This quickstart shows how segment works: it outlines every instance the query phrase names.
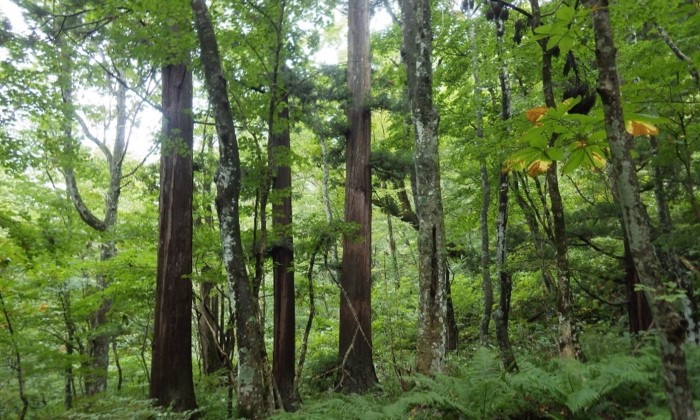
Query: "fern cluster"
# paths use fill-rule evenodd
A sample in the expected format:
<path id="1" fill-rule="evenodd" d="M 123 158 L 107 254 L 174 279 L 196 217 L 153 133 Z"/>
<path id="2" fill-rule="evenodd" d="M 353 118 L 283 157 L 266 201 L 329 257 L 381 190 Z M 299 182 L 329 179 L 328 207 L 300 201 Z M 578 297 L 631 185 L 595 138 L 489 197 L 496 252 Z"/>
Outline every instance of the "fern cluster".
<path id="1" fill-rule="evenodd" d="M 387 394 L 381 395 L 352 396 L 331 394 L 316 402 L 307 402 L 299 413 L 281 414 L 277 418 L 320 419 L 406 419 L 452 418 L 459 419 L 552 418 L 594 418 L 613 412 L 623 415 L 640 403 L 640 395 L 649 396 L 642 390 L 655 388 L 658 360 L 653 352 L 642 352 L 638 355 L 615 354 L 587 363 L 555 358 L 539 365 L 524 359 L 519 361 L 520 372 L 507 375 L 502 369 L 496 352 L 482 347 L 468 360 L 453 361 L 449 375 L 438 375 L 434 377 L 414 376 L 403 380 L 412 386 L 410 390 L 397 396 Z"/>

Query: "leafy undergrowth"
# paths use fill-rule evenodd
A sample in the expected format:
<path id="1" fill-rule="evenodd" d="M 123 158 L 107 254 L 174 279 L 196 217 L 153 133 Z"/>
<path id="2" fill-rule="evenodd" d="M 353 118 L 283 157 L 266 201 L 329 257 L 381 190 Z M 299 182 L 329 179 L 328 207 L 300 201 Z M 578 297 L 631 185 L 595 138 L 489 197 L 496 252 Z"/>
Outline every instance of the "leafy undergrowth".
<path id="1" fill-rule="evenodd" d="M 599 346 L 607 342 L 608 355 L 597 353 L 586 363 L 556 358 L 540 361 L 533 354 L 519 357 L 519 372 L 514 374 L 503 373 L 495 350 L 484 348 L 476 350 L 469 358 L 453 357 L 449 367 L 449 374 L 430 377 L 416 375 L 402 378 L 402 384 L 382 383 L 382 390 L 365 396 L 322 393 L 308 398 L 299 412 L 277 414 L 276 419 L 505 419 L 577 419 L 668 418 L 669 414 L 659 376 L 659 359 L 653 343 L 640 344 L 636 349 L 630 349 L 628 338 L 624 337 L 598 337 L 596 341 Z M 689 368 L 700 363 L 700 353 L 691 349 L 689 353 Z M 700 381 L 700 377 L 693 376 L 692 381 Z M 401 385 L 409 391 L 399 392 Z M 619 351 L 624 347 L 628 348 L 626 352 Z"/>
<path id="2" fill-rule="evenodd" d="M 462 419 L 668 419 L 669 414 L 663 390 L 656 343 L 651 335 L 634 345 L 629 337 L 608 333 L 589 332 L 584 343 L 589 362 L 584 363 L 552 357 L 542 357 L 542 352 L 528 352 L 521 348 L 517 349 L 519 372 L 508 375 L 502 370 L 496 350 L 491 348 L 464 349 L 451 357 L 445 374 L 434 377 L 404 374 L 399 378 L 384 366 L 378 366 L 382 384 L 374 392 L 364 395 L 347 395 L 331 391 L 332 386 L 306 386 L 302 408 L 294 413 L 276 413 L 273 418 L 284 419 Z M 32 412 L 39 418 L 91 419 L 183 419 L 189 416 L 153 407 L 150 401 L 144 398 L 145 390 L 135 384 L 116 395 L 112 394 L 95 399 L 78 398 L 74 409 L 66 412 L 59 401 Z M 226 387 L 212 380 L 199 379 L 197 393 L 200 419 L 226 419 L 227 396 Z M 687 347 L 687 358 L 692 390 L 700 390 L 700 348 Z M 331 357 L 308 364 L 309 377 L 318 379 L 317 372 L 326 376 Z M 406 372 L 410 360 L 402 360 L 406 366 L 399 372 Z"/>

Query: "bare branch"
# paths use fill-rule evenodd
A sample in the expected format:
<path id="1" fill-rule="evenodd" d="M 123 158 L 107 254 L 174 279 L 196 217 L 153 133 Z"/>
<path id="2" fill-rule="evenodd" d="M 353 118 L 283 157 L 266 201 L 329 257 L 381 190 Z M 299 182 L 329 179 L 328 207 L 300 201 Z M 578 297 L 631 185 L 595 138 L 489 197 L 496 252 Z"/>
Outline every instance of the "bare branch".
<path id="1" fill-rule="evenodd" d="M 84 135 L 92 142 L 97 145 L 102 152 L 110 164 L 112 161 L 112 154 L 106 144 L 91 133 L 89 128 L 83 118 L 75 111 L 74 115 L 76 119 L 82 127 Z"/>

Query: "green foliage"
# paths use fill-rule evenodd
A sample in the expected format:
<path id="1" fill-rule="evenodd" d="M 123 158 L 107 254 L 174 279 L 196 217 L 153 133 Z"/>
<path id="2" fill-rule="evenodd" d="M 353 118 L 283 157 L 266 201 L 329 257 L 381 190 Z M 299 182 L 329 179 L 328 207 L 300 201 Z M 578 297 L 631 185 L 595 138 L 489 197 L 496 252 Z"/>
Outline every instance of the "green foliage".
<path id="1" fill-rule="evenodd" d="M 629 390 L 633 389 L 639 392 L 655 384 L 656 376 L 653 372 L 657 360 L 648 354 L 640 357 L 635 357 L 622 354 L 616 354 L 598 361 L 587 363 L 564 359 L 554 359 L 546 369 L 527 362 L 518 363 L 521 371 L 510 379 L 512 386 L 537 400 L 566 406 L 572 415 L 585 417 L 599 412 L 602 407 L 606 407 L 608 398 L 617 397 L 616 392 L 621 396 L 630 395 Z"/>
<path id="2" fill-rule="evenodd" d="M 519 361 L 520 371 L 514 374 L 508 374 L 502 371 L 497 352 L 481 347 L 468 359 L 458 356 L 451 359 L 448 375 L 401 377 L 401 386 L 408 391 L 388 393 L 389 384 L 384 384 L 384 393 L 364 396 L 328 395 L 322 392 L 320 400 L 307 403 L 297 414 L 282 413 L 273 418 L 337 418 L 352 419 L 371 418 L 394 419 L 461 418 L 474 419 L 497 418 L 520 418 L 533 415 L 555 418 L 597 418 L 612 414 L 617 419 L 634 413 L 639 404 L 644 404 L 650 392 L 660 392 L 656 369 L 658 357 L 652 347 L 642 346 L 636 357 L 626 354 L 617 347 L 626 340 L 618 337 L 598 336 L 611 349 L 604 356 L 585 364 L 570 360 L 555 358 L 548 361 L 524 358 Z"/>

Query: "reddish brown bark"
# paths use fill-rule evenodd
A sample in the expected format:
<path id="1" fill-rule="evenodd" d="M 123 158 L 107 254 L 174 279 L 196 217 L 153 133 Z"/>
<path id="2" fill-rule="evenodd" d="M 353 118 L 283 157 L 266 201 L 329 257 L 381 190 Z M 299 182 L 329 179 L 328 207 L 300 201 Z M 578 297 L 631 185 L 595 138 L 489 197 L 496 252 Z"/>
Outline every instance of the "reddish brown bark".
<path id="1" fill-rule="evenodd" d="M 348 15 L 349 26 L 348 45 L 348 83 L 352 98 L 348 113 L 350 124 L 346 148 L 345 222 L 356 224 L 357 229 L 344 237 L 342 263 L 339 345 L 339 356 L 342 362 L 341 389 L 350 392 L 362 392 L 372 387 L 377 381 L 372 355 L 371 312 L 371 184 L 370 166 L 371 112 L 368 104 L 371 79 L 369 29 L 369 0 L 350 0 Z"/>
<path id="2" fill-rule="evenodd" d="M 155 316 L 150 390 L 149 395 L 161 406 L 172 406 L 176 412 L 196 409 L 192 372 L 191 314 L 192 288 L 190 277 L 192 270 L 192 204 L 193 186 L 192 163 L 193 125 L 191 110 L 192 106 L 192 72 L 183 64 L 164 67 L 162 76 L 163 90 L 162 97 L 163 117 L 161 155 L 159 219 L 159 237 Z"/>
<path id="3" fill-rule="evenodd" d="M 277 122 L 278 130 L 272 130 L 270 139 L 271 155 L 271 168 L 274 174 L 272 187 L 273 195 L 272 205 L 274 240 L 271 253 L 273 264 L 274 309 L 274 323 L 273 376 L 285 410 L 289 411 L 296 408 L 297 400 L 294 387 L 295 367 L 295 319 L 294 266 L 293 240 L 291 231 L 292 217 L 292 202 L 291 191 L 292 185 L 291 168 L 289 164 L 290 150 L 289 112 L 287 99 L 285 95 L 278 104 L 279 108 Z"/>

